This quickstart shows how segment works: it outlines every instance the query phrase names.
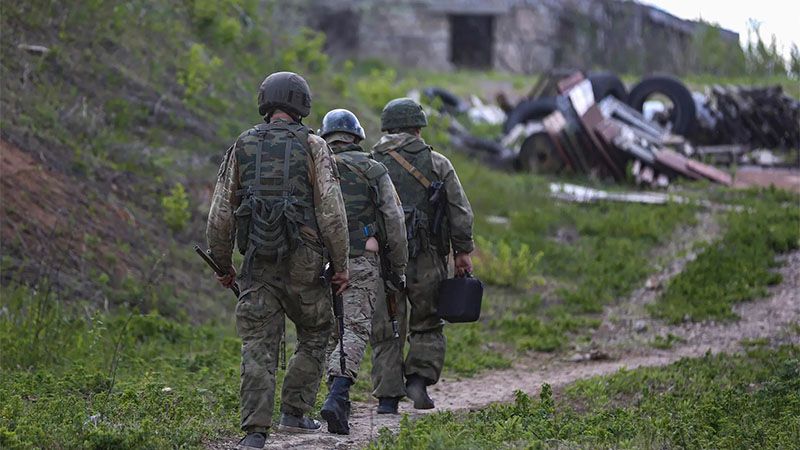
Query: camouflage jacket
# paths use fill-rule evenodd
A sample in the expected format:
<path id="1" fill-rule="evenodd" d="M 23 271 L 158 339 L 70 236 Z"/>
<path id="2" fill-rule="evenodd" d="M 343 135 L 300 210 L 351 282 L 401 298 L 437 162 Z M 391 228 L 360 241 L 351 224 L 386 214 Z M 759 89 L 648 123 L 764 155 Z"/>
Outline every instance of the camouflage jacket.
<path id="1" fill-rule="evenodd" d="M 447 207 L 446 211 L 450 226 L 450 242 L 455 253 L 469 253 L 474 250 L 473 233 L 473 214 L 472 209 L 452 164 L 445 156 L 435 151 L 431 151 L 432 170 L 435 177 L 444 183 L 447 199 Z M 377 154 L 385 153 L 390 150 L 402 147 L 416 140 L 424 142 L 420 137 L 405 133 L 385 134 L 372 149 Z"/>
<path id="2" fill-rule="evenodd" d="M 310 133 L 308 141 L 313 161 L 313 173 L 308 177 L 314 181 L 314 212 L 320 232 L 322 242 L 328 251 L 334 270 L 338 272 L 346 270 L 348 265 L 349 240 L 345 209 L 338 180 L 338 175 L 330 149 L 324 139 Z M 227 151 L 220 167 L 208 217 L 206 235 L 209 247 L 217 264 L 224 268 L 232 266 L 232 255 L 236 226 L 234 212 L 239 205 L 240 199 L 235 193 L 241 188 L 240 171 L 237 162 L 236 153 L 243 145 L 243 140 L 252 134 L 249 129 L 241 135 Z"/>
<path id="3" fill-rule="evenodd" d="M 348 221 L 351 227 L 359 220 L 353 216 L 360 211 L 351 211 L 351 206 L 347 193 L 350 186 L 346 186 L 347 181 L 344 172 L 351 170 L 344 158 L 360 162 L 359 166 L 372 168 L 378 165 L 383 173 L 377 178 L 375 186 L 377 195 L 372 200 L 377 214 L 381 216 L 383 224 L 383 233 L 381 245 L 385 245 L 386 251 L 381 256 L 387 258 L 393 272 L 398 275 L 403 275 L 408 261 L 408 252 L 404 216 L 399 197 L 389 176 L 382 164 L 374 160 L 359 145 L 335 142 L 332 147 L 342 178 L 341 182 L 348 214 Z M 355 178 L 365 184 L 364 172 Z M 377 221 L 378 217 L 373 217 L 370 221 Z M 360 191 L 359 186 L 352 186 Z M 367 191 L 371 186 L 366 186 Z M 356 198 L 356 203 L 360 199 Z"/>

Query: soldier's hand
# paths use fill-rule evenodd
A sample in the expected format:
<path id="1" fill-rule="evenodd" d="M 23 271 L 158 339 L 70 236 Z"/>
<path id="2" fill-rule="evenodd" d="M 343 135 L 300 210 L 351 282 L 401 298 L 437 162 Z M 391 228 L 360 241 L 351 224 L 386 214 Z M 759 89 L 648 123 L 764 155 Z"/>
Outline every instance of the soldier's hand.
<path id="1" fill-rule="evenodd" d="M 455 255 L 454 262 L 455 268 L 455 272 L 458 277 L 463 277 L 468 273 L 472 273 L 473 267 L 469 253 L 460 253 Z"/>
<path id="2" fill-rule="evenodd" d="M 335 286 L 337 295 L 341 294 L 347 289 L 349 282 L 349 272 L 350 271 L 336 272 L 331 279 L 331 284 Z"/>
<path id="3" fill-rule="evenodd" d="M 236 279 L 236 270 L 232 265 L 228 270 L 228 274 L 221 276 L 217 275 L 217 280 L 223 287 L 228 288 L 232 287 Z"/>

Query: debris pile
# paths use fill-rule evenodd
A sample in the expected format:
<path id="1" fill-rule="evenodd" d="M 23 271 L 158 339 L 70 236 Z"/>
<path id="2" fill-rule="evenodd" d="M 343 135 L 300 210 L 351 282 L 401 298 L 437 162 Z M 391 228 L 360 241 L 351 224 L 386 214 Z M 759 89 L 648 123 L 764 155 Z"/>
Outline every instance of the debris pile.
<path id="1" fill-rule="evenodd" d="M 762 88 L 744 87 L 738 86 L 732 87 L 714 86 L 702 106 L 698 116 L 699 133 L 698 140 L 709 139 L 715 144 L 740 144 L 750 148 L 795 149 L 800 148 L 800 103 L 785 94 L 780 86 Z"/>
<path id="2" fill-rule="evenodd" d="M 675 178 L 704 179 L 725 185 L 737 184 L 729 173 L 706 163 L 729 165 L 740 164 L 779 165 L 786 160 L 764 149 L 787 150 L 800 148 L 800 102 L 784 94 L 780 86 L 763 88 L 714 86 L 704 94 L 692 93 L 676 78 L 665 76 L 645 77 L 628 92 L 624 84 L 613 74 L 603 73 L 585 76 L 580 72 L 572 72 L 567 76 L 551 74 L 541 77 L 527 98 L 512 106 L 505 94 L 498 94 L 498 105 L 483 104 L 475 95 L 465 101 L 441 88 L 427 88 L 421 93 L 439 112 L 453 116 L 449 130 L 453 145 L 492 164 L 531 172 L 557 174 L 578 173 L 622 181 L 633 178 L 637 184 L 664 188 Z M 471 123 L 503 124 L 503 136 L 494 140 L 474 136 L 459 120 Z"/>

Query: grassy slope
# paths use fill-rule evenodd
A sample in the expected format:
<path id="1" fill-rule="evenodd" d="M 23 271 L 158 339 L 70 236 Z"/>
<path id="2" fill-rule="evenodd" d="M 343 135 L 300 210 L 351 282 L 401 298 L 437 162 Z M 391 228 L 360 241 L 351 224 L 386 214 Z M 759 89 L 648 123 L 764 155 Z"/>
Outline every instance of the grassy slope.
<path id="1" fill-rule="evenodd" d="M 17 258 L 3 259 L 4 281 L 12 283 L 1 294 L 0 336 L 3 350 L 0 389 L 0 442 L 89 447 L 191 445 L 235 430 L 237 421 L 238 350 L 225 293 L 193 274 L 208 272 L 187 249 L 187 243 L 201 235 L 209 186 L 221 152 L 240 130 L 255 120 L 252 91 L 266 72 L 291 68 L 307 75 L 315 93 L 315 110 L 307 122 L 313 127 L 329 108 L 347 106 L 360 115 L 372 142 L 378 136 L 377 117 L 384 102 L 419 84 L 449 84 L 459 93 L 480 91 L 485 79 L 524 88 L 524 77 L 464 72 L 450 76 L 421 72 L 401 73 L 375 63 L 333 68 L 319 51 L 321 40 L 290 40 L 279 35 L 280 25 L 251 1 L 230 1 L 220 14 L 205 15 L 202 0 L 171 7 L 131 1 L 123 7 L 93 1 L 80 8 L 68 8 L 56 2 L 39 1 L 4 7 L 3 31 L 3 136 L 32 153 L 48 149 L 46 163 L 98 198 L 113 195 L 147 225 L 127 243 L 141 263 L 162 257 L 161 289 L 147 282 L 147 264 L 123 283 L 108 288 L 112 313 L 98 313 L 96 303 L 68 301 L 57 285 L 48 294 L 12 287 L 19 281 L 44 281 L 15 276 L 25 253 L 4 240 L 3 247 Z M 483 243 L 476 270 L 490 284 L 481 323 L 448 327 L 448 371 L 467 376 L 487 368 L 507 366 L 516 351 L 565 349 L 585 336 L 603 305 L 627 294 L 652 268 L 650 249 L 664 242 L 677 225 L 692 222 L 694 209 L 686 206 L 596 205 L 586 206 L 556 203 L 547 197 L 547 178 L 497 173 L 455 154 L 450 153 L 477 214 L 476 233 Z M 184 231 L 168 233 L 160 204 L 176 181 L 188 186 L 190 217 Z M 446 153 L 445 122 L 434 118 L 425 138 Z M 18 42 L 47 44 L 53 51 L 43 58 L 16 50 Z M 254 24 L 231 38 L 223 32 L 241 12 Z M 102 288 L 104 262 L 98 259 L 88 285 Z M 125 193 L 107 194 L 107 181 L 123 174 Z M 362 376 L 356 389 L 359 399 L 368 393 L 368 377 Z M 260 36 L 261 26 L 271 30 L 269 47 Z M 194 328 L 184 322 L 202 317 L 207 324 Z M 508 218 L 506 225 L 490 221 L 489 215 Z"/>
<path id="2" fill-rule="evenodd" d="M 743 356 L 710 355 L 694 360 L 684 360 L 664 368 L 647 368 L 581 381 L 554 395 L 546 384 L 538 401 L 519 392 L 515 404 L 494 406 L 474 413 L 439 413 L 411 422 L 404 422 L 398 435 L 384 435 L 371 449 L 408 449 L 574 448 L 796 448 L 800 436 L 800 347 L 783 347 L 778 349 L 756 348 Z"/>

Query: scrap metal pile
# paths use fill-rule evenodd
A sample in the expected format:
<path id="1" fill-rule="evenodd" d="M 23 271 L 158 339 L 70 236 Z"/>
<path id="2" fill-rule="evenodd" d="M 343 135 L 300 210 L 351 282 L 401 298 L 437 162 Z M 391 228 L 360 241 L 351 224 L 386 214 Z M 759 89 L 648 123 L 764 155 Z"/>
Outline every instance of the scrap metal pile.
<path id="1" fill-rule="evenodd" d="M 646 77 L 629 91 L 614 74 L 591 74 L 587 77 L 578 71 L 562 78 L 543 76 L 526 99 L 512 106 L 504 96 L 498 96 L 498 106 L 483 104 L 475 97 L 468 103 L 441 89 L 428 89 L 422 92 L 425 97 L 438 99 L 439 111 L 454 116 L 449 129 L 453 145 L 490 162 L 526 171 L 557 174 L 568 173 L 588 174 L 622 181 L 631 177 L 639 184 L 666 187 L 674 178 L 705 179 L 727 185 L 734 183 L 731 174 L 697 159 L 728 164 L 747 161 L 751 150 L 765 147 L 775 150 L 800 148 L 800 102 L 784 95 L 780 87 L 756 88 L 714 86 L 706 94 L 692 93 L 675 78 L 662 76 Z M 471 122 L 499 123 L 504 109 L 503 135 L 498 141 L 474 136 L 454 117 L 464 117 Z"/>
<path id="2" fill-rule="evenodd" d="M 780 86 L 762 88 L 713 86 L 705 101 L 700 104 L 698 118 L 699 132 L 698 141 L 715 144 L 738 144 L 753 148 L 784 149 L 800 148 L 800 103 L 785 94 Z"/>

